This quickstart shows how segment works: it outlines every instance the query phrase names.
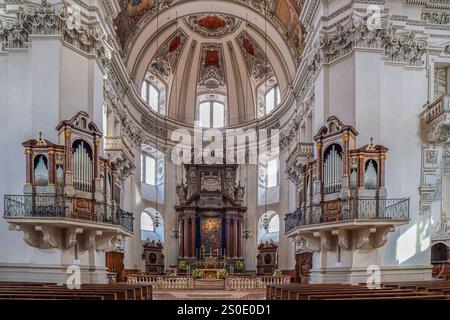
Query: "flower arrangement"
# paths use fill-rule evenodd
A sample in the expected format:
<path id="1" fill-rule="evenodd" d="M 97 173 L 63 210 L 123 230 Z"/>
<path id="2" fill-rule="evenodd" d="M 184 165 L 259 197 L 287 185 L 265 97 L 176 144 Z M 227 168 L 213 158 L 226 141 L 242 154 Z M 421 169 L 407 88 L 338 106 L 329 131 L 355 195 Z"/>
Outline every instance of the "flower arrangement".
<path id="1" fill-rule="evenodd" d="M 275 271 L 274 269 L 273 276 L 276 277 L 281 277 L 282 275 L 282 271 L 278 269 L 276 269 Z"/>
<path id="2" fill-rule="evenodd" d="M 192 273 L 192 276 L 196 279 L 201 279 L 203 275 L 202 271 L 197 269 L 194 269 Z"/>
<path id="3" fill-rule="evenodd" d="M 174 272 L 171 272 L 169 275 L 170 278 L 176 278 L 177 276 L 178 275 Z"/>
<path id="4" fill-rule="evenodd" d="M 227 270 L 223 269 L 219 271 L 219 276 L 221 279 L 225 279 L 229 277 L 229 274 Z"/>
<path id="5" fill-rule="evenodd" d="M 187 270 L 188 266 L 187 262 L 184 260 L 180 260 L 177 267 L 179 271 L 180 270 L 184 271 Z"/>
<path id="6" fill-rule="evenodd" d="M 238 271 L 243 271 L 245 267 L 244 263 L 241 261 L 236 261 L 234 265 L 235 270 Z"/>

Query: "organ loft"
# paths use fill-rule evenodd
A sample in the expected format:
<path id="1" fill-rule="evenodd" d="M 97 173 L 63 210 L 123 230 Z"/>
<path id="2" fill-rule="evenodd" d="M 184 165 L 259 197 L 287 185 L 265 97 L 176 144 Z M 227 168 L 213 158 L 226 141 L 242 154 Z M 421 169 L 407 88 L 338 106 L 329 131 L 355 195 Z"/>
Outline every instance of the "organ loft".
<path id="1" fill-rule="evenodd" d="M 337 296 L 347 299 L 448 299 L 450 257 L 450 0 L 65 0 L 0 0 L 0 191 L 0 299 L 166 299 L 184 301 L 191 299 L 332 299 Z"/>

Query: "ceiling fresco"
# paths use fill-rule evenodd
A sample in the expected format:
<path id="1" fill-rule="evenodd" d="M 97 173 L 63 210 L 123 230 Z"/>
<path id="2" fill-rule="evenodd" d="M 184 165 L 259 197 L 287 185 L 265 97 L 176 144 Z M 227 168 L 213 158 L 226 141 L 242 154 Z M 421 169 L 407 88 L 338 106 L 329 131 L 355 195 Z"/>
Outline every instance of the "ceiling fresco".
<path id="1" fill-rule="evenodd" d="M 197 90 L 199 94 L 210 93 L 215 93 L 226 94 L 227 90 L 226 85 L 225 69 L 224 65 L 223 50 L 223 46 L 220 44 L 203 44 L 201 48 L 201 63 L 199 73 L 198 84 L 198 88 Z"/>
<path id="2" fill-rule="evenodd" d="M 247 69 L 247 71 L 251 76 L 255 84 L 259 85 L 260 84 L 273 76 L 274 74 L 272 67 L 270 63 L 266 57 L 264 50 L 260 48 L 254 40 L 250 37 L 251 36 L 244 31 L 237 37 L 237 41 L 242 54 L 244 58 Z"/>
<path id="3" fill-rule="evenodd" d="M 229 0 L 232 2 L 238 2 L 247 6 L 265 16 L 271 21 L 287 41 L 295 56 L 299 57 L 303 50 L 304 29 L 300 23 L 299 17 L 304 0 Z M 118 39 L 122 49 L 126 51 L 128 43 L 139 30 L 140 28 L 139 24 L 144 20 L 146 21 L 157 13 L 173 6 L 177 3 L 184 0 L 119 0 L 122 9 L 114 21 Z M 193 31 L 207 37 L 220 37 L 234 31 L 239 25 L 241 20 L 236 18 L 216 13 L 204 13 L 185 18 L 185 21 Z"/>
<path id="4" fill-rule="evenodd" d="M 240 20 L 230 16 L 219 14 L 215 14 L 208 13 L 204 14 L 193 15 L 186 18 L 184 20 L 191 30 L 198 33 L 203 36 L 208 37 L 212 37 L 219 38 L 225 35 L 233 33 L 239 26 L 241 22 Z"/>
<path id="5" fill-rule="evenodd" d="M 161 45 L 158 50 L 155 56 L 150 65 L 150 71 L 161 79 L 167 83 L 176 68 L 179 61 L 179 58 L 187 41 L 188 37 L 182 30 L 178 30 Z"/>

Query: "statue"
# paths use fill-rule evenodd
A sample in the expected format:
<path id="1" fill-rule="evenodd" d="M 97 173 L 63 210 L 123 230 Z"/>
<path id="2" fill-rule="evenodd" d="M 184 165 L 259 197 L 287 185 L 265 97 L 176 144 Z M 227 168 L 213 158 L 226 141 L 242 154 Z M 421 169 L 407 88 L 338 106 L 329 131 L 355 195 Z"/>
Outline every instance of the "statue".
<path id="1" fill-rule="evenodd" d="M 188 185 L 183 182 L 182 184 L 178 185 L 177 184 L 176 191 L 178 198 L 179 202 L 181 203 L 185 202 L 188 195 Z"/>
<path id="2" fill-rule="evenodd" d="M 235 182 L 234 190 L 234 194 L 235 200 L 240 202 L 243 201 L 245 193 L 245 189 L 243 185 L 242 187 L 239 181 L 239 184 L 236 184 Z"/>

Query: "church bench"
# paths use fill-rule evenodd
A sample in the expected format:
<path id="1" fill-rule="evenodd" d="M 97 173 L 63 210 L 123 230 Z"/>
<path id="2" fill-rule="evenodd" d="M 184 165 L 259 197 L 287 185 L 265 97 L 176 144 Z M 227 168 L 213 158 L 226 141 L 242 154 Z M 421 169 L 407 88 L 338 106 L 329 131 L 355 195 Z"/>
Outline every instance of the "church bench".
<path id="1" fill-rule="evenodd" d="M 106 286 L 95 286 L 83 284 L 82 286 L 81 284 L 81 289 L 89 290 L 95 292 L 112 291 L 117 293 L 118 299 L 119 300 L 136 300 L 136 293 L 134 289 L 132 288 L 122 288 Z"/>
<path id="2" fill-rule="evenodd" d="M 290 284 L 288 285 L 273 285 L 267 290 L 270 291 L 270 299 L 275 300 L 279 300 L 288 299 L 288 291 L 299 290 L 328 290 L 336 288 L 342 288 L 355 287 L 348 284 Z"/>
<path id="3" fill-rule="evenodd" d="M 8 293 L 0 292 L 0 300 L 59 300 L 104 300 L 102 296 L 97 295 L 93 294 L 77 295 L 73 294 L 51 293 L 38 293 L 22 292 L 24 293 L 18 292 L 10 292 Z"/>
<path id="4" fill-rule="evenodd" d="M 360 289 L 334 290 L 310 291 L 296 292 L 292 292 L 289 296 L 289 300 L 309 300 L 315 296 L 328 295 L 332 296 L 345 295 L 351 295 L 368 294 L 372 295 L 377 294 L 384 294 L 407 293 L 414 293 L 414 291 L 410 289 L 396 290 L 392 290 L 388 289 L 384 290 L 383 289 L 373 290 L 365 288 L 358 288 Z"/>
<path id="5" fill-rule="evenodd" d="M 330 294 L 316 295 L 308 296 L 307 300 L 327 300 L 331 299 L 352 300 L 356 298 L 364 298 L 371 299 L 379 297 L 380 298 L 390 299 L 396 297 L 420 297 L 425 298 L 428 296 L 432 296 L 431 294 L 412 292 L 414 291 L 408 292 L 399 292 L 395 291 L 393 292 L 385 292 L 381 293 L 375 292 L 367 293 L 342 293 Z"/>
<path id="6" fill-rule="evenodd" d="M 278 298 L 278 300 L 295 300 L 296 295 L 297 293 L 322 292 L 330 292 L 337 291 L 335 292 L 350 290 L 359 290 L 363 289 L 358 287 L 344 286 L 332 286 L 330 287 L 326 287 L 304 288 L 282 289 L 281 292 L 281 296 L 276 298 Z"/>
<path id="7" fill-rule="evenodd" d="M 148 284 L 122 284 L 107 284 L 106 288 L 117 290 L 126 290 L 128 295 L 129 293 L 130 299 L 143 300 L 152 300 L 152 285 Z M 97 284 L 83 284 L 82 287 L 91 288 L 96 289 L 106 285 Z"/>
<path id="8" fill-rule="evenodd" d="M 44 294 L 54 295 L 52 294 L 61 295 L 88 296 L 94 295 L 102 297 L 102 300 L 118 300 L 117 292 L 107 291 L 109 292 L 102 291 L 82 290 L 77 289 L 73 290 L 62 288 L 29 288 L 17 287 L 19 288 L 10 287 L 8 288 L 0 288 L 0 293 L 5 294 L 11 294 L 9 293 L 18 294 Z"/>
<path id="9" fill-rule="evenodd" d="M 417 296 L 399 296 L 389 297 L 383 296 L 385 297 L 355 297 L 350 300 L 450 300 L 450 297 L 445 295 L 421 295 L 419 296 L 415 295 Z M 343 300 L 341 299 L 326 299 L 329 300 Z"/>

